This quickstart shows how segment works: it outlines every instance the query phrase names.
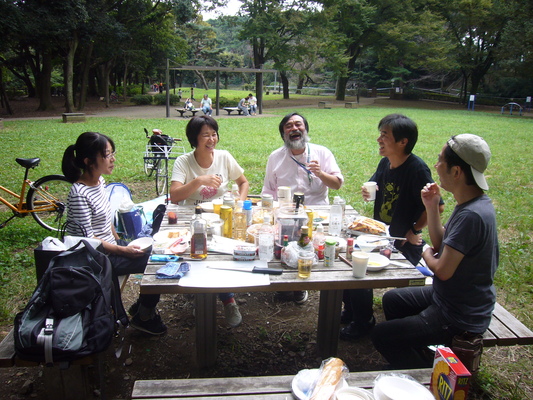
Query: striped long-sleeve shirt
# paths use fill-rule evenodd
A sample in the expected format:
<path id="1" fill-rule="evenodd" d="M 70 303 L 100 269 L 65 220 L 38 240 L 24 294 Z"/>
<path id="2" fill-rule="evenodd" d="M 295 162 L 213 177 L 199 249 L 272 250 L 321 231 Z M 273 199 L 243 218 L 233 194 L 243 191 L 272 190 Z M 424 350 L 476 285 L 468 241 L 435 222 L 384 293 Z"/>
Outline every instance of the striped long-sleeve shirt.
<path id="1" fill-rule="evenodd" d="M 79 182 L 73 184 L 68 196 L 68 208 L 67 217 L 68 221 L 74 221 L 76 224 L 68 224 L 67 230 L 69 234 L 73 235 L 82 236 L 83 234 L 78 227 L 78 225 L 83 226 L 88 237 L 96 237 L 109 243 L 116 244 L 116 241 L 112 233 L 111 226 L 112 222 L 110 204 L 105 189 L 105 180 L 101 177 L 98 185 L 94 186 L 88 186 Z"/>

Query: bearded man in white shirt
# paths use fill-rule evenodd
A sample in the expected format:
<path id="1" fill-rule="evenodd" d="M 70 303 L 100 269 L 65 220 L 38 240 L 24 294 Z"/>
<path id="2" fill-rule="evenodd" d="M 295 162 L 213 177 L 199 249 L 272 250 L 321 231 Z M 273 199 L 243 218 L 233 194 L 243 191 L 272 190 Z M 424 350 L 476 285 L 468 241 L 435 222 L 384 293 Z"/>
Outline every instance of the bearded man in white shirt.
<path id="1" fill-rule="evenodd" d="M 337 190 L 343 185 L 344 179 L 333 154 L 330 150 L 323 146 L 311 143 L 308 135 L 309 127 L 307 120 L 301 115 L 297 113 L 292 113 L 285 116 L 279 124 L 279 131 L 284 142 L 284 146 L 272 152 L 268 159 L 262 194 L 272 194 L 277 201 L 277 188 L 281 186 L 287 186 L 291 188 L 291 193 L 300 192 L 305 194 L 305 205 L 322 205 L 329 204 L 328 193 L 329 189 Z"/>

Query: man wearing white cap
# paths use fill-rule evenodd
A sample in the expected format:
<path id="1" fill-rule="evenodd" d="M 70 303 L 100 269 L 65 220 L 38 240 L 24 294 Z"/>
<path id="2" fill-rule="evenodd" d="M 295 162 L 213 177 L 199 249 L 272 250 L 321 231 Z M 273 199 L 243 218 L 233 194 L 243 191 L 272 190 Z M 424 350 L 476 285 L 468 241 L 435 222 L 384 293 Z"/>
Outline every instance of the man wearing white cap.
<path id="1" fill-rule="evenodd" d="M 499 248 L 497 234 L 495 211 L 491 199 L 483 192 L 489 188 L 484 174 L 491 157 L 489 146 L 481 137 L 470 134 L 452 136 L 442 150 L 435 166 L 440 179 L 440 187 L 452 193 L 457 203 L 447 223 L 442 227 L 439 210 L 440 188 L 436 183 L 428 183 L 420 192 L 427 212 L 428 229 L 432 245 L 424 250 L 423 257 L 429 267 L 434 273 L 432 286 L 396 289 L 388 292 L 383 296 L 383 308 L 387 321 L 377 326 L 373 332 L 372 339 L 376 348 L 394 368 L 410 368 L 431 367 L 433 358 L 426 347 L 430 345 L 452 345 L 454 340 L 463 339 L 480 344 L 482 335 L 489 326 L 496 296 L 493 280 L 499 262 Z"/>

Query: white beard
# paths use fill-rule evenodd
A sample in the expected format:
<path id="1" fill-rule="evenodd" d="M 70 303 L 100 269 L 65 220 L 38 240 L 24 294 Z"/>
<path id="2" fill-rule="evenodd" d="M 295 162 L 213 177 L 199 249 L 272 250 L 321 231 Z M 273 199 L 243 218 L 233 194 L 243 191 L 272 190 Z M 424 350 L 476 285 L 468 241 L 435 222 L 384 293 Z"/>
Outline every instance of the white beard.
<path id="1" fill-rule="evenodd" d="M 300 131 L 301 135 L 300 139 L 296 141 L 291 141 L 289 137 L 289 139 L 284 139 L 285 145 L 288 149 L 295 150 L 299 150 L 304 149 L 309 141 L 309 137 L 306 130 Z M 289 136 L 290 137 L 290 133 Z"/>

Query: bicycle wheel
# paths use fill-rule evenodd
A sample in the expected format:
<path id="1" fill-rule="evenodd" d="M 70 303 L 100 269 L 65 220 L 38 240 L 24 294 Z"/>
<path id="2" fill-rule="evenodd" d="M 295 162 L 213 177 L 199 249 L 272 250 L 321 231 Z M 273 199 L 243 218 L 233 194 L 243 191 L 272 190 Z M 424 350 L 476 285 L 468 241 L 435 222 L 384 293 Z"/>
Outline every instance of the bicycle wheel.
<path id="1" fill-rule="evenodd" d="M 154 170 L 154 164 L 156 160 L 154 159 L 154 155 L 151 150 L 151 146 L 147 144 L 147 150 L 145 151 L 144 158 L 144 170 L 145 174 L 149 177 L 151 176 Z"/>
<path id="2" fill-rule="evenodd" d="M 32 187 L 28 192 L 26 201 L 28 209 L 34 210 L 31 214 L 38 224 L 47 229 L 53 231 L 59 231 L 63 222 L 62 218 L 66 218 L 67 198 L 72 185 L 63 175 L 50 175 L 41 178 L 33 183 Z"/>
<path id="3" fill-rule="evenodd" d="M 157 161 L 156 172 L 156 192 L 158 196 L 165 194 L 168 182 L 167 167 L 167 159 L 162 159 Z"/>

